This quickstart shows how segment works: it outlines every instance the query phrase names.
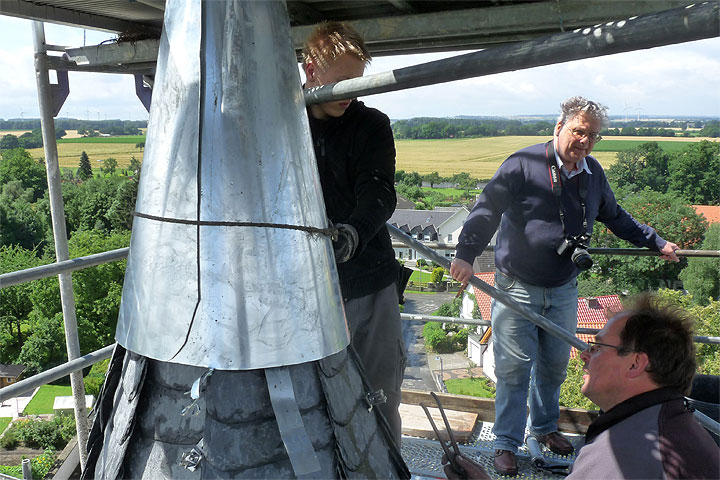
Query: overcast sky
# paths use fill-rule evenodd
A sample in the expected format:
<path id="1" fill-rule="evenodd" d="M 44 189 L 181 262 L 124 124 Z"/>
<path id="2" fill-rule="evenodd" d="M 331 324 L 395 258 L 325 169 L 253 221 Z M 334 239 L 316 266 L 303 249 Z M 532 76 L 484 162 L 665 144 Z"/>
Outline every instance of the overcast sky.
<path id="1" fill-rule="evenodd" d="M 366 103 L 382 110 L 394 119 L 424 116 L 557 114 L 562 99 L 574 95 L 582 95 L 608 105 L 611 115 L 648 116 L 720 116 L 720 38 L 705 40 L 506 73 L 362 98 Z M 38 117 L 38 111 L 33 64 L 33 47 L 30 21 L 0 15 L 0 118 Z M 59 116 L 98 120 L 107 118 L 146 119 L 148 115 L 135 95 L 132 76 L 70 72 L 70 94 Z M 446 57 L 453 54 L 425 54 L 396 57 L 379 57 L 373 61 L 367 72 L 371 74 Z M 47 43 L 69 46 L 83 46 L 83 30 L 46 24 Z M 86 30 L 86 45 L 93 45 L 115 37 L 108 33 Z"/>

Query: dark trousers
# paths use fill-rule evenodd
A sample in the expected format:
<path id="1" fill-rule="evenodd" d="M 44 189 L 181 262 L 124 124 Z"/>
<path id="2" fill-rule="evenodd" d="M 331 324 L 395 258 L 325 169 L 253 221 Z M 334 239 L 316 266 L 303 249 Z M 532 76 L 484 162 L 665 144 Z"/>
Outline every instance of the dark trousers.
<path id="1" fill-rule="evenodd" d="M 345 303 L 345 312 L 352 344 L 359 356 L 371 386 L 375 390 L 383 389 L 388 401 L 378 407 L 388 420 L 396 444 L 400 449 L 401 431 L 401 420 L 398 410 L 401 398 L 401 389 L 406 363 L 406 352 L 402 332 L 396 284 L 393 283 L 377 292 L 360 298 L 350 300 Z"/>

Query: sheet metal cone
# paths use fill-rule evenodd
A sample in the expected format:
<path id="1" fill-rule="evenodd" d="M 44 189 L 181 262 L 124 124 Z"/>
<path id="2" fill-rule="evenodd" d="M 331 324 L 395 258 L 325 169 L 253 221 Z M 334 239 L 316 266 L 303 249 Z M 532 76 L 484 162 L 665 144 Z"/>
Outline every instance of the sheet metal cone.
<path id="1" fill-rule="evenodd" d="M 327 222 L 284 2 L 167 1 L 146 145 L 116 337 L 117 341 L 129 350 L 157 360 L 222 369 L 252 369 L 294 364 L 323 358 L 345 348 L 349 342 L 329 237 L 295 229 L 237 225 L 243 222 L 326 228 Z"/>

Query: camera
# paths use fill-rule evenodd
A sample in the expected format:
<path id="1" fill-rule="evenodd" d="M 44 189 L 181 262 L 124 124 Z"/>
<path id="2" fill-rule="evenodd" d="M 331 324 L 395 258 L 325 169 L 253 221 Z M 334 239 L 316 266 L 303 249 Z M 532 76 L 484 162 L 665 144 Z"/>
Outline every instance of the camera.
<path id="1" fill-rule="evenodd" d="M 568 235 L 557 248 L 557 253 L 561 256 L 569 254 L 571 259 L 574 264 L 581 272 L 589 269 L 594 265 L 591 257 L 587 250 L 590 240 L 590 236 L 586 234 L 581 235 L 571 236 Z"/>

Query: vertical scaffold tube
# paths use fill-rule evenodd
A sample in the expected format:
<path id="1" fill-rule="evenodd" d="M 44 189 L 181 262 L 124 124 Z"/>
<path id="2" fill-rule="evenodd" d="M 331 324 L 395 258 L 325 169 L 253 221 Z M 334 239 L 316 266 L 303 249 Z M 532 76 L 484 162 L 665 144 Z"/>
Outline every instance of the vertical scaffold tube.
<path id="1" fill-rule="evenodd" d="M 61 191 L 60 173 L 53 115 L 53 101 L 48 69 L 45 42 L 44 23 L 35 21 L 33 25 L 33 33 L 35 52 L 34 61 L 43 141 L 54 239 L 57 262 L 69 260 L 69 254 L 63 201 Z M 58 275 L 65 332 L 68 361 L 81 357 L 79 342 L 72 279 L 70 272 Z M 87 457 L 87 444 L 88 432 L 84 385 L 81 370 L 70 375 L 79 448 L 81 469 L 84 470 Z"/>

